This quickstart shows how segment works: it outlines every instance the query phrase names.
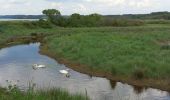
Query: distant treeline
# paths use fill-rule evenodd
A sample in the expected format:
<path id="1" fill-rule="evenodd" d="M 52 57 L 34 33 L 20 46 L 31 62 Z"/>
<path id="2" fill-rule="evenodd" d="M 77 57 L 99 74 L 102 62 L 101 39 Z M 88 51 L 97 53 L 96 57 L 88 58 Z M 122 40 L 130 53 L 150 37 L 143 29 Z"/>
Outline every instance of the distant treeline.
<path id="1" fill-rule="evenodd" d="M 153 12 L 149 14 L 131 14 L 117 15 L 102 15 L 102 17 L 117 19 L 123 18 L 126 19 L 143 19 L 141 20 L 146 19 L 159 19 L 170 20 L 170 12 L 165 11 L 163 12 Z M 0 18 L 4 18 L 19 19 L 38 19 L 45 18 L 45 15 L 0 15 Z M 65 16 L 64 14 L 64 17 L 68 17 L 70 16 Z"/>
<path id="2" fill-rule="evenodd" d="M 65 16 L 61 15 L 60 11 L 55 9 L 46 9 L 45 11 L 44 9 L 42 13 L 45 15 L 46 19 L 42 18 L 37 22 L 34 22 L 26 24 L 26 25 L 31 27 L 40 26 L 44 28 L 49 28 L 55 25 L 55 26 L 66 27 L 91 27 L 108 26 L 139 26 L 144 24 L 143 21 L 136 19 L 135 20 L 129 19 L 117 19 L 105 17 L 101 15 L 96 13 L 88 15 L 81 15 L 77 13 L 75 13 L 69 16 Z"/>
<path id="3" fill-rule="evenodd" d="M 123 18 L 128 19 L 139 19 L 143 20 L 152 19 L 159 19 L 170 20 L 170 12 L 164 11 L 166 12 L 153 12 L 149 14 L 132 14 L 118 15 L 107 15 L 104 17 L 117 19 Z"/>
<path id="4" fill-rule="evenodd" d="M 170 19 L 170 13 L 168 12 L 154 12 L 150 14 L 146 14 L 130 15 L 111 15 L 103 16 L 99 14 L 96 13 L 88 15 L 81 15 L 77 13 L 71 14 L 73 15 L 67 16 L 61 15 L 60 11 L 55 9 L 47 9 L 42 11 L 43 15 L 41 15 L 38 17 L 36 17 L 41 19 L 37 22 L 28 23 L 24 24 L 30 27 L 32 27 L 39 26 L 45 28 L 50 28 L 54 26 L 67 27 L 91 27 L 108 26 L 140 26 L 146 24 L 147 24 L 167 23 L 167 21 L 163 21 Z M 150 21 L 146 21 L 146 19 L 148 20 L 152 20 Z M 156 23 L 155 20 L 155 19 L 157 19 Z M 169 25 L 169 22 L 168 23 Z"/>

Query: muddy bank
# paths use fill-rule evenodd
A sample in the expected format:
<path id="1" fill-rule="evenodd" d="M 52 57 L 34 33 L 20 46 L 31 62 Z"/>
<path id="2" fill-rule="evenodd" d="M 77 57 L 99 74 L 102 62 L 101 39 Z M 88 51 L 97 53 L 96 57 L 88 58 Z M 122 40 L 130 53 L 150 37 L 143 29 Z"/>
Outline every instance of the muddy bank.
<path id="1" fill-rule="evenodd" d="M 2 43 L 0 43 L 0 48 L 9 47 L 10 46 L 22 44 L 27 44 L 31 43 L 40 42 L 42 43 L 45 36 L 46 38 L 47 34 L 39 33 L 31 33 L 31 35 L 29 36 L 18 36 L 20 37 L 14 36 L 10 37 L 6 39 L 7 40 Z"/>
<path id="2" fill-rule="evenodd" d="M 112 81 L 126 83 L 130 85 L 132 85 L 138 88 L 154 88 L 163 90 L 168 91 L 170 91 L 170 80 L 159 80 L 147 79 L 137 80 L 131 77 L 115 76 L 114 76 L 110 73 L 99 70 L 96 70 L 92 69 L 89 67 L 88 66 L 77 63 L 74 63 L 68 60 L 63 58 L 60 54 L 56 54 L 52 52 L 49 51 L 48 48 L 47 44 L 43 41 L 46 36 L 50 34 L 37 33 L 33 33 L 29 36 L 13 37 L 12 37 L 6 40 L 0 47 L 1 48 L 9 46 L 11 46 L 19 44 L 25 44 L 33 42 L 40 42 L 41 44 L 40 49 L 41 49 L 40 53 L 44 55 L 46 55 L 52 58 L 53 58 L 59 62 L 59 63 L 64 64 L 68 67 L 74 70 L 82 73 L 87 74 L 91 76 L 103 77 L 108 79 Z"/>

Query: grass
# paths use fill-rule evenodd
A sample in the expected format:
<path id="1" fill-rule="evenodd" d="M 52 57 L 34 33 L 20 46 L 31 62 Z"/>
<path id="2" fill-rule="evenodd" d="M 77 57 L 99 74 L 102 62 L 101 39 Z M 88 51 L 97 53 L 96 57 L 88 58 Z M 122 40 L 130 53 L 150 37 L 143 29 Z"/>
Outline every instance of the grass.
<path id="1" fill-rule="evenodd" d="M 45 91 L 45 90 L 34 91 L 30 91 L 28 90 L 27 92 L 21 91 L 20 90 L 15 88 L 16 89 L 10 90 L 12 91 L 8 91 L 5 89 L 0 89 L 0 99 L 3 100 L 90 100 L 84 96 L 80 95 L 76 94 L 78 95 L 72 95 L 67 92 L 64 91 L 60 89 L 54 89 Z"/>
<path id="2" fill-rule="evenodd" d="M 169 71 L 170 73 L 170 57 L 167 55 L 170 55 L 170 49 L 161 49 L 162 45 L 169 44 L 170 34 L 170 26 L 163 26 L 150 26 L 134 27 L 130 27 L 122 28 L 124 27 L 114 28 L 109 28 L 105 27 L 99 28 L 85 28 L 73 29 L 74 33 L 70 35 L 61 36 L 59 37 L 58 35 L 49 37 L 46 39 L 48 47 L 48 50 L 54 54 L 60 54 L 64 58 L 70 61 L 86 65 L 92 69 L 104 71 L 112 73 L 114 75 L 126 77 L 133 77 L 157 79 L 168 79 L 170 76 Z"/>

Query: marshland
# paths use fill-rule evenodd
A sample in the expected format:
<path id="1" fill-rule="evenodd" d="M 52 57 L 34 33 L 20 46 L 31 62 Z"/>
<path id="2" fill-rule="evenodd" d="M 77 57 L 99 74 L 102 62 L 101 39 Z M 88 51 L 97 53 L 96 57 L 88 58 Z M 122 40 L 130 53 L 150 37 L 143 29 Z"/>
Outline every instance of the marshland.
<path id="1" fill-rule="evenodd" d="M 3 100 L 77 100 L 135 100 L 144 100 L 169 100 L 170 82 L 169 77 L 170 67 L 170 56 L 169 58 L 170 50 L 170 22 L 169 20 L 170 12 L 160 12 L 143 15 L 125 16 L 104 16 L 99 14 L 81 15 L 77 13 L 73 14 L 70 16 L 62 16 L 59 10 L 53 9 L 47 9 L 43 11 L 44 15 L 35 20 L 11 20 L 13 21 L 6 20 L 0 21 L 0 79 L 1 89 L 0 98 Z M 38 69 L 36 70 L 32 68 L 32 64 L 42 64 L 46 66 L 46 68 Z M 59 72 L 61 70 L 65 70 L 69 69 L 69 77 L 66 77 Z"/>

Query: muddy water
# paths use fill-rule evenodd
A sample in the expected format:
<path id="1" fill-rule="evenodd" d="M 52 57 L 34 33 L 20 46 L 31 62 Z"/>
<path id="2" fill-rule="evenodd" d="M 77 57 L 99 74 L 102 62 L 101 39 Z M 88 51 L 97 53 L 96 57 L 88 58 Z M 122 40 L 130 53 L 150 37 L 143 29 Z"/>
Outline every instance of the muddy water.
<path id="1" fill-rule="evenodd" d="M 112 82 L 104 78 L 90 76 L 83 74 L 80 73 L 70 69 L 70 78 L 67 78 L 58 71 L 66 68 L 67 70 L 67 66 L 60 64 L 56 61 L 46 56 L 39 54 L 39 43 L 34 43 L 36 44 L 23 45 L 15 46 L 7 48 L 1 49 L 0 52 L 0 85 L 4 87 L 8 85 L 8 83 L 6 80 L 12 81 L 13 82 L 17 82 L 18 86 L 22 89 L 26 89 L 29 85 L 29 83 L 34 84 L 36 89 L 58 88 L 62 88 L 74 94 L 75 93 L 81 93 L 85 95 L 87 91 L 87 95 L 93 100 L 170 100 L 170 96 L 168 92 L 150 88 L 146 89 L 139 88 L 118 82 Z M 35 70 L 31 66 L 36 63 L 37 64 L 45 64 L 47 67 L 43 69 L 39 69 Z"/>

